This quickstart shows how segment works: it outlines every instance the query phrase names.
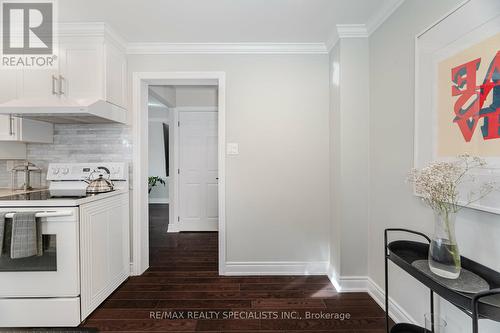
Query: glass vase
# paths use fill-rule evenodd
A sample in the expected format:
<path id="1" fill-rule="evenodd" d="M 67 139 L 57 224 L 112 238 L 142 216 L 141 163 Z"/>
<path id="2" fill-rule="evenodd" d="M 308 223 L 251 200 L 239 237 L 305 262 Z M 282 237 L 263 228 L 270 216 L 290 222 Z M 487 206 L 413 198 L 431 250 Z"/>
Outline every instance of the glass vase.
<path id="1" fill-rule="evenodd" d="M 438 211 L 434 210 L 435 224 L 434 234 L 430 245 L 428 261 L 429 260 L 430 271 L 439 276 L 450 279 L 455 279 L 459 277 L 461 269 L 461 260 L 455 234 L 455 225 L 456 213 L 449 211 Z"/>

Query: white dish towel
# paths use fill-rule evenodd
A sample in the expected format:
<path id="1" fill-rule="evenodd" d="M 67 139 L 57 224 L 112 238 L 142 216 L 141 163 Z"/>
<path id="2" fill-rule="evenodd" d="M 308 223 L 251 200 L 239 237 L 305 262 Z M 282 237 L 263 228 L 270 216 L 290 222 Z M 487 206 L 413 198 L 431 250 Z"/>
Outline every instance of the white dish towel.
<path id="1" fill-rule="evenodd" d="M 12 221 L 12 230 L 10 253 L 11 259 L 16 259 L 30 257 L 36 255 L 42 255 L 42 242 L 41 223 L 37 223 L 36 212 L 19 212 L 14 214 Z"/>

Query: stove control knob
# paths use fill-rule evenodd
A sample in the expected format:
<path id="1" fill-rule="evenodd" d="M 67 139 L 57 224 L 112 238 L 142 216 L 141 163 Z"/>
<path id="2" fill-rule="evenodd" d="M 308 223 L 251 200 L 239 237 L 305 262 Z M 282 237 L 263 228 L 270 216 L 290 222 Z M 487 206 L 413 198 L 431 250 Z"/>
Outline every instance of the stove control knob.
<path id="1" fill-rule="evenodd" d="M 52 174 L 56 175 L 59 174 L 59 170 L 60 172 L 59 168 L 52 168 Z"/>
<path id="2" fill-rule="evenodd" d="M 62 170 L 62 174 L 67 175 L 69 173 L 69 169 L 67 168 L 63 168 Z"/>

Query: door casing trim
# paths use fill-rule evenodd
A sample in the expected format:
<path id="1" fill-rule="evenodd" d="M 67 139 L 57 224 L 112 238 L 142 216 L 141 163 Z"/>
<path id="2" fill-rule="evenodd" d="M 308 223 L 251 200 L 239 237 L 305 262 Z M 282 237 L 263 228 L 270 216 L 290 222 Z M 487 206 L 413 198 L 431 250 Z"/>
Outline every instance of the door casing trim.
<path id="1" fill-rule="evenodd" d="M 184 85 L 191 80 L 196 84 L 205 81 L 218 86 L 218 144 L 219 190 L 219 206 L 218 237 L 219 275 L 225 275 L 226 250 L 226 230 L 225 226 L 226 212 L 226 192 L 225 188 L 226 180 L 226 163 L 225 158 L 226 136 L 226 99 L 225 72 L 133 72 L 132 96 L 133 110 L 131 118 L 132 125 L 133 155 L 132 210 L 131 242 L 132 252 L 131 264 L 132 270 L 131 275 L 141 275 L 149 266 L 149 250 L 148 227 L 149 223 L 148 204 L 148 188 L 147 184 L 148 170 L 148 85 L 156 85 L 175 84 L 176 80 Z"/>

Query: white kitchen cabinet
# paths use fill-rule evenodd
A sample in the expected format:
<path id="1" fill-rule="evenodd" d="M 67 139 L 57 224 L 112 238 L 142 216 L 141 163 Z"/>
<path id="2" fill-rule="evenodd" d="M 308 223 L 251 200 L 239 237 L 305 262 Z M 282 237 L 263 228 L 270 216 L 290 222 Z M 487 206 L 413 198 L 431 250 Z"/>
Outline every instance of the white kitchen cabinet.
<path id="1" fill-rule="evenodd" d="M 0 142 L 0 160 L 25 160 L 27 157 L 26 146 L 24 143 L 14 142 Z"/>
<path id="2" fill-rule="evenodd" d="M 1 103 L 17 98 L 18 90 L 17 84 L 19 83 L 18 79 L 21 73 L 20 71 L 16 70 L 2 70 L 0 73 L 0 103 Z M 0 115 L 0 141 L 15 141 L 14 128 L 18 124 L 14 124 L 14 120 L 12 116 L 6 115 Z"/>
<path id="3" fill-rule="evenodd" d="M 53 143 L 53 124 L 27 119 L 23 119 L 9 115 L 0 115 L 0 141 L 21 142 Z M 19 70 L 2 70 L 0 73 L 0 104 L 20 97 L 20 92 L 23 88 L 22 84 L 25 71 Z M 35 82 L 29 89 L 34 90 L 38 82 Z M 40 72 L 31 70 L 37 72 L 35 76 L 39 77 L 43 75 Z M 3 158 L 1 152 L 0 158 Z"/>
<path id="4" fill-rule="evenodd" d="M 126 55 L 114 45 L 103 38 L 73 37 L 60 37 L 59 42 L 57 67 L 53 69 L 42 70 L 38 69 L 26 69 L 22 71 L 22 75 L 18 78 L 18 87 L 17 98 L 29 101 L 39 100 L 41 105 L 50 105 L 51 100 L 58 99 L 94 101 L 102 100 L 126 109 Z"/>
<path id="5" fill-rule="evenodd" d="M 18 89 L 17 98 L 24 99 L 55 99 L 59 97 L 57 90 L 58 90 L 58 75 L 59 71 L 57 67 L 56 69 L 45 70 L 39 69 L 26 69 L 22 70 L 17 82 Z"/>
<path id="6" fill-rule="evenodd" d="M 61 92 L 61 97 L 76 100 L 80 99 L 89 100 L 103 100 L 126 109 L 126 55 L 105 39 L 87 39 L 83 38 L 79 39 L 75 38 L 67 39 L 60 39 L 59 78 L 63 81 L 60 83 L 63 88 Z"/>
<path id="7" fill-rule="evenodd" d="M 82 42 L 72 40 L 70 41 L 62 41 L 60 45 L 60 51 L 59 62 L 60 74 L 59 79 L 63 81 L 60 83 L 62 88 L 61 97 L 65 98 L 94 100 L 101 99 L 106 100 L 104 92 L 104 73 L 103 56 L 104 52 L 102 43 Z"/>
<path id="8" fill-rule="evenodd" d="M 127 64 L 124 43 L 103 24 L 62 24 L 59 31 L 60 35 L 54 50 L 55 60 L 54 67 L 49 69 L 37 69 L 27 68 L 16 70 L 17 75 L 9 74 L 11 77 L 0 75 L 0 88 L 6 84 L 8 99 L 0 98 L 0 115 L 16 115 L 26 119 L 50 122 L 55 124 L 62 123 L 107 123 L 111 122 L 122 123 L 127 123 Z"/>
<path id="9" fill-rule="evenodd" d="M 129 275 L 130 270 L 129 241 L 129 194 L 125 193 L 82 205 L 80 209 L 80 235 L 81 257 L 81 308 L 83 320 L 105 300 Z"/>
<path id="10" fill-rule="evenodd" d="M 31 143 L 53 143 L 53 124 L 30 119 L 26 119 L 10 116 L 0 115 L 0 141 L 9 141 Z"/>
<path id="11" fill-rule="evenodd" d="M 14 120 L 12 116 L 2 115 L 0 115 L 0 141 L 15 141 L 14 129 L 15 123 L 14 125 Z"/>
<path id="12" fill-rule="evenodd" d="M 127 106 L 127 83 L 126 79 L 127 75 L 127 62 L 125 53 L 111 43 L 107 43 L 105 46 L 105 67 L 106 65 L 105 74 L 106 79 L 105 82 L 105 88 L 106 100 L 111 103 L 121 107 L 125 109 Z"/>

